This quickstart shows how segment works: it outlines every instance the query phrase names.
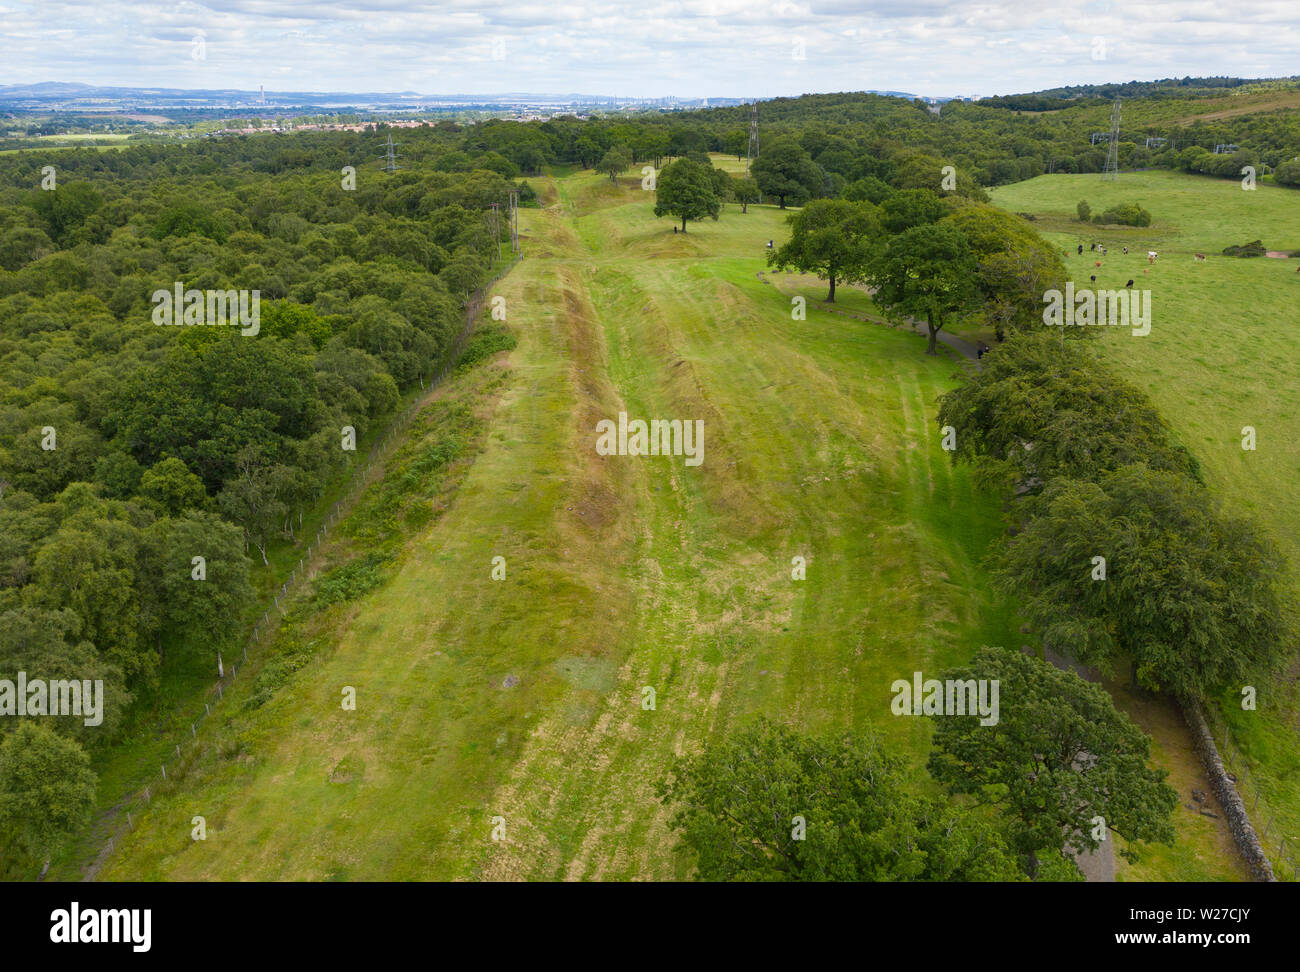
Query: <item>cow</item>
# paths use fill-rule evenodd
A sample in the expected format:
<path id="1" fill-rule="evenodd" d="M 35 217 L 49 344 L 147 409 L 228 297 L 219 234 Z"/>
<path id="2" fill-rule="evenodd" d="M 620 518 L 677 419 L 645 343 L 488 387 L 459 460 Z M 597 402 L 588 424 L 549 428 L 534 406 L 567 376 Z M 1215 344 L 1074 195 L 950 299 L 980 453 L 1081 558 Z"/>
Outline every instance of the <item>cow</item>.
<path id="1" fill-rule="evenodd" d="M 1090 279 L 1094 284 L 1096 281 L 1096 275 L 1091 275 Z"/>
<path id="2" fill-rule="evenodd" d="M 1103 265 L 1101 261 L 1096 261 L 1095 263 L 1095 267 L 1099 268 Z"/>
<path id="3" fill-rule="evenodd" d="M 1196 253 L 1194 256 L 1194 262 L 1203 262 L 1206 260 L 1206 256 L 1204 254 Z"/>
<path id="4" fill-rule="evenodd" d="M 1158 251 L 1148 251 L 1148 258 L 1149 264 L 1153 264 L 1158 258 Z"/>
<path id="5" fill-rule="evenodd" d="M 1127 255 L 1128 251 L 1128 250 L 1127 246 L 1124 246 L 1122 251 L 1124 255 Z"/>
<path id="6" fill-rule="evenodd" d="M 1134 285 L 1134 279 L 1129 279 L 1126 284 L 1126 289 L 1131 289 Z"/>
<path id="7" fill-rule="evenodd" d="M 1082 255 L 1083 249 L 1083 248 L 1082 244 L 1078 244 L 1077 250 L 1078 254 L 1078 255 Z"/>

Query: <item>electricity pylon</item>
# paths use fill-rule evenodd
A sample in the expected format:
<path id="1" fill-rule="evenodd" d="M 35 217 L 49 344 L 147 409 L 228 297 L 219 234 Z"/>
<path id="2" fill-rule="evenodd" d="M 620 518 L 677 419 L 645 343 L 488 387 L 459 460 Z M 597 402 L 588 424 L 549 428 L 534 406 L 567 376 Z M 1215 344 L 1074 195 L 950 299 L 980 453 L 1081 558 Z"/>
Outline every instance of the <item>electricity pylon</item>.
<path id="1" fill-rule="evenodd" d="M 1107 158 L 1102 175 L 1103 180 L 1112 181 L 1117 180 L 1118 174 L 1118 150 L 1120 119 L 1120 98 L 1118 95 L 1113 104 L 1111 116 L 1111 126 Z"/>
<path id="2" fill-rule="evenodd" d="M 751 106 L 751 115 L 748 140 L 746 163 L 746 175 L 748 176 L 752 159 L 757 158 L 759 153 L 758 119 L 757 104 L 756 99 Z"/>

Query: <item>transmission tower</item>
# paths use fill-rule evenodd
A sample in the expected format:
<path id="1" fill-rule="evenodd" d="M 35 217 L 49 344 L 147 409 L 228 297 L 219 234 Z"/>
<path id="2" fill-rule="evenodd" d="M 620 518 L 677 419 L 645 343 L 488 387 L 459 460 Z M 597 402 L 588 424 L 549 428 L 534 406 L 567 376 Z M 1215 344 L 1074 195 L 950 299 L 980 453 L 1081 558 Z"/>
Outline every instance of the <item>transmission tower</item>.
<path id="1" fill-rule="evenodd" d="M 390 132 L 386 146 L 386 154 L 384 158 L 384 171 L 391 173 L 396 172 L 399 168 L 396 162 L 396 157 L 395 146 Z"/>
<path id="2" fill-rule="evenodd" d="M 1117 96 L 1112 107 L 1108 153 L 1102 176 L 1103 180 L 1112 181 L 1117 180 L 1118 174 L 1118 150 L 1121 109 L 1119 96 Z"/>
<path id="3" fill-rule="evenodd" d="M 758 118 L 757 105 L 756 99 L 751 106 L 751 113 L 746 160 L 746 174 L 748 177 L 751 160 L 759 156 Z"/>

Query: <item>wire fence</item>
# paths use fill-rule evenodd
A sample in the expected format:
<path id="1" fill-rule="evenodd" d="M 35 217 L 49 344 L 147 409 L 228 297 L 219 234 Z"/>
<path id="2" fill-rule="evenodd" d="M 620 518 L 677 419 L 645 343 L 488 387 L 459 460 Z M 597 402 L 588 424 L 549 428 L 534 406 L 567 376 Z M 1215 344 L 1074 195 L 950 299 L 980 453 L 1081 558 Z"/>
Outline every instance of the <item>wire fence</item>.
<path id="1" fill-rule="evenodd" d="M 314 537 L 303 550 L 301 557 L 272 597 L 272 602 L 255 623 L 238 662 L 227 663 L 218 655 L 218 679 L 209 691 L 202 712 L 197 712 L 189 725 L 189 735 L 176 742 L 160 762 L 155 781 L 134 794 L 128 793 L 115 806 L 121 816 L 111 819 L 109 835 L 92 867 L 92 874 L 115 848 L 124 831 L 129 833 L 150 807 L 153 795 L 179 777 L 198 751 L 197 730 L 224 699 L 224 689 L 237 681 L 240 664 L 249 662 L 249 650 L 259 647 L 265 635 L 282 617 L 290 594 L 305 581 L 314 567 L 313 560 L 328 537 L 331 529 L 349 511 L 369 482 L 372 467 L 387 457 L 395 440 L 427 402 L 428 398 L 458 363 L 492 287 L 513 268 L 521 257 L 517 254 L 466 301 L 464 325 L 445 355 L 441 365 L 427 384 L 421 378 L 421 390 L 404 410 L 393 418 L 372 446 L 363 463 L 354 467 L 342 495 L 330 508 Z M 173 773 L 168 773 L 169 757 Z"/>
<path id="2" fill-rule="evenodd" d="M 1300 870 L 1295 855 L 1300 852 L 1299 839 L 1285 834 L 1276 813 L 1262 797 L 1262 788 L 1259 781 L 1251 770 L 1248 761 L 1236 745 L 1227 726 L 1221 726 L 1222 740 L 1221 757 L 1243 801 L 1264 851 L 1277 866 L 1275 870 L 1278 876 L 1288 875 L 1292 881 L 1300 880 Z M 1262 828 L 1258 825 L 1261 820 L 1266 821 Z"/>

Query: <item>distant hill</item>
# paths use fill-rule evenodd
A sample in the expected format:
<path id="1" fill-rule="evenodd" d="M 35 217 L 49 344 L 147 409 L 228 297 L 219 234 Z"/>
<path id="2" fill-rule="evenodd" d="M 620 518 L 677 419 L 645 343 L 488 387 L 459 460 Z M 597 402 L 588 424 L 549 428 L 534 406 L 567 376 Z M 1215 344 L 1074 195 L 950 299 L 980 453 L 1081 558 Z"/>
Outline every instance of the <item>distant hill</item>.
<path id="1" fill-rule="evenodd" d="M 1185 77 L 1180 79 L 1168 79 L 1060 87 L 1033 92 L 984 98 L 979 101 L 981 105 L 1025 111 L 1050 111 L 1081 102 L 1110 102 L 1117 96 L 1126 99 L 1138 98 L 1157 99 L 1188 99 L 1221 97 L 1236 90 L 1264 85 L 1300 85 L 1300 77 L 1264 80 L 1227 77 Z"/>

